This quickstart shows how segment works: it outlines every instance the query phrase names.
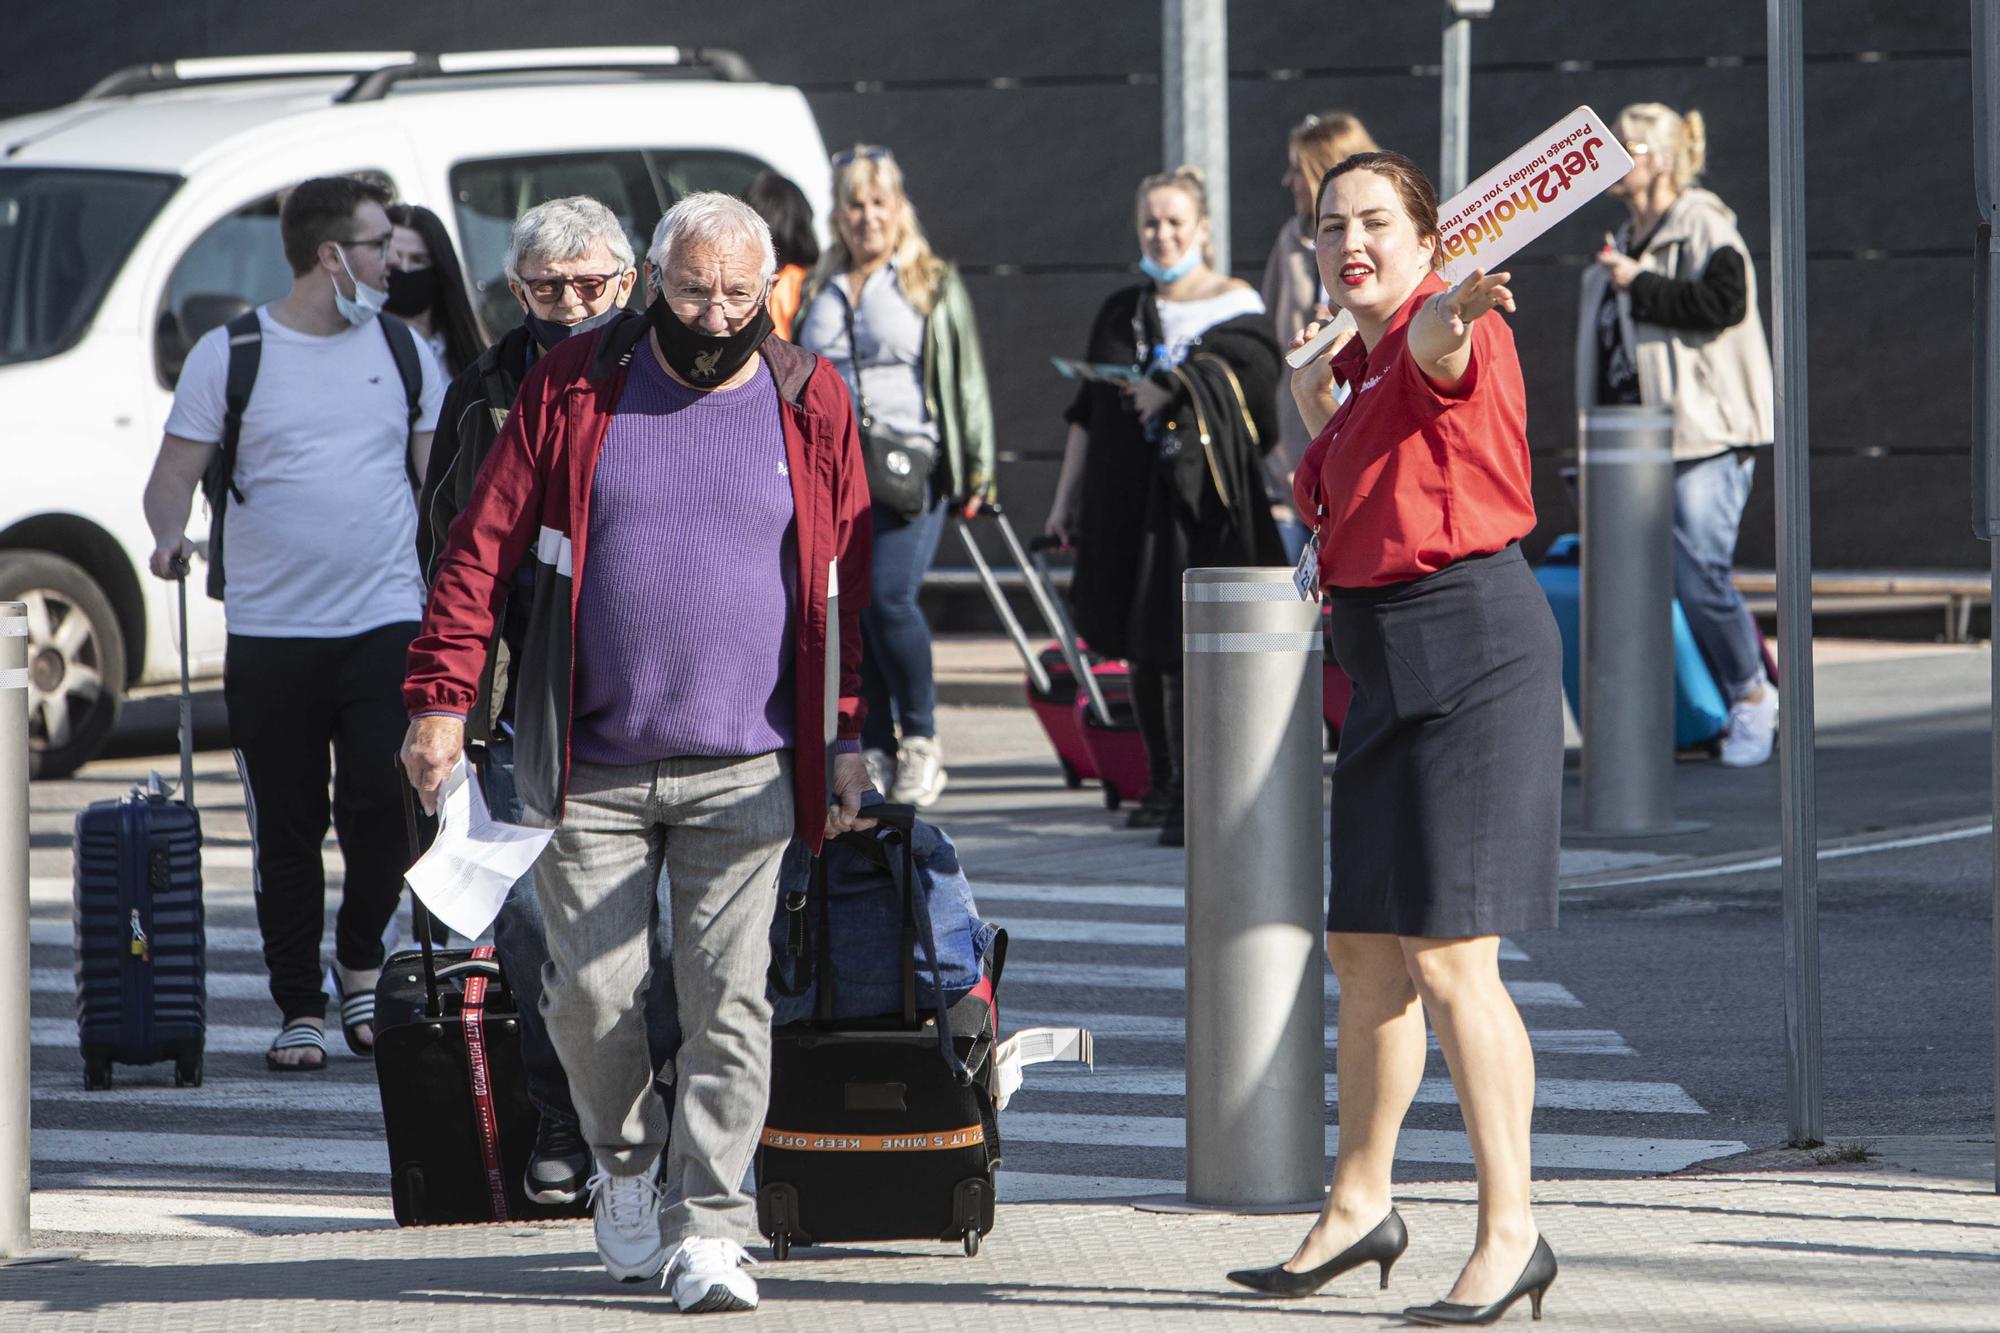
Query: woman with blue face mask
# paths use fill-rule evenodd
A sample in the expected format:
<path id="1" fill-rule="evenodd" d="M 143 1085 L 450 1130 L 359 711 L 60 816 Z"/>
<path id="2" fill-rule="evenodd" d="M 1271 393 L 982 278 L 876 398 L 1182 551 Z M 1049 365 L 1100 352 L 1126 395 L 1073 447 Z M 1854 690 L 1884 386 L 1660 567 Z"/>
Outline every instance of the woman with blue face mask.
<path id="1" fill-rule="evenodd" d="M 1276 391 L 1281 363 L 1276 337 L 1256 289 L 1211 267 L 1209 207 L 1201 171 L 1187 166 L 1146 178 L 1137 191 L 1136 220 L 1143 283 L 1114 293 L 1098 312 L 1084 355 L 1089 362 L 1132 368 L 1136 378 L 1127 387 L 1096 381 L 1085 383 L 1066 412 L 1069 439 L 1046 530 L 1077 551 L 1070 597 L 1079 633 L 1096 653 L 1130 662 L 1133 698 L 1151 769 L 1149 795 L 1128 815 L 1128 827 L 1158 827 L 1163 845 L 1183 842 L 1181 699 L 1181 575 L 1190 566 L 1287 564 L 1261 476 L 1263 457 L 1277 441 Z"/>

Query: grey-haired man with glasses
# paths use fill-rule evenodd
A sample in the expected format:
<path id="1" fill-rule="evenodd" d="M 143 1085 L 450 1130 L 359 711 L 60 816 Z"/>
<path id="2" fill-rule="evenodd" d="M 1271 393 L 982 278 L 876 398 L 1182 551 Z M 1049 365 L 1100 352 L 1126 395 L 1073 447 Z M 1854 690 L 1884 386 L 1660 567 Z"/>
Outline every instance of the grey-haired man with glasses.
<path id="1" fill-rule="evenodd" d="M 566 340 L 638 316 L 625 308 L 638 279 L 634 251 L 623 225 L 606 205 L 586 195 L 544 201 L 515 222 L 504 262 L 505 281 L 522 310 L 522 320 L 454 380 L 446 396 L 424 489 L 417 543 L 427 585 L 436 572 L 436 560 L 531 366 Z M 526 1092 L 541 1115 L 537 1137 L 525 1170 L 525 1192 L 536 1202 L 557 1206 L 575 1202 L 591 1173 L 591 1151 L 580 1129 L 569 1083 L 540 1011 L 543 967 L 548 957 L 539 898 L 531 874 L 515 885 L 494 925 L 494 943 L 518 1006 Z M 484 747 L 483 785 L 489 804 L 502 819 L 521 819 L 514 779 L 515 672 L 533 593 L 533 561 L 527 561 L 515 573 L 481 681 L 481 693 L 467 717 L 467 742 Z M 671 916 L 662 898 L 646 1003 L 647 1028 L 654 1068 L 665 1069 L 680 1041 L 669 959 Z"/>

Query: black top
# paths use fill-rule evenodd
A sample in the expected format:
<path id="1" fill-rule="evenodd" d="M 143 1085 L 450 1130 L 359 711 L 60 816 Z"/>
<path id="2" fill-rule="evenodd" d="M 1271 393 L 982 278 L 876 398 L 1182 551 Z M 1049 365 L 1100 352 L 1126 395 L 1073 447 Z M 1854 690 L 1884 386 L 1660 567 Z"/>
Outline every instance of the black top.
<path id="1" fill-rule="evenodd" d="M 1190 566 L 1286 564 L 1261 477 L 1261 459 L 1277 440 L 1276 395 L 1281 355 L 1269 319 L 1255 314 L 1221 322 L 1197 338 L 1179 370 L 1160 381 L 1180 394 L 1165 416 L 1177 426 L 1149 438 L 1139 416 L 1116 386 L 1086 381 L 1064 413 L 1067 422 L 1085 427 L 1087 444 L 1077 520 L 1077 553 L 1070 597 L 1079 634 L 1099 654 L 1159 666 L 1177 667 L 1181 659 L 1180 578 Z M 1085 353 L 1089 361 L 1138 366 L 1146 361 L 1160 330 L 1153 288 L 1148 283 L 1111 294 L 1097 314 Z M 1201 447 L 1197 419 L 1209 427 L 1209 448 Z"/>
<path id="2" fill-rule="evenodd" d="M 1636 275 L 1628 288 L 1633 322 L 1698 333 L 1718 332 L 1739 323 L 1747 313 L 1748 281 L 1743 256 L 1734 247 L 1715 250 L 1702 273 L 1691 280 L 1649 271 Z M 1608 284 L 1597 314 L 1597 330 L 1599 379 L 1597 401 L 1605 407 L 1640 403 L 1638 376 L 1631 352 L 1624 344 L 1618 318 L 1616 288 Z M 1651 234 L 1628 245 L 1627 254 L 1635 259 L 1642 255 L 1652 240 Z"/>

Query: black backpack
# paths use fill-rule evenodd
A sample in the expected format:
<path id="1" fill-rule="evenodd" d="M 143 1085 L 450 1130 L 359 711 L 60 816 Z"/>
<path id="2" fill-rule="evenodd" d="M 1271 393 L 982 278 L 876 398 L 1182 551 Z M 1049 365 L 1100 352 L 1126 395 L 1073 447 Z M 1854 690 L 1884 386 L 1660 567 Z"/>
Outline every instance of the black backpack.
<path id="1" fill-rule="evenodd" d="M 225 584 L 224 555 L 225 519 L 229 502 L 244 503 L 246 498 L 233 480 L 243 416 L 256 379 L 261 357 L 262 330 L 258 313 L 254 308 L 230 321 L 226 327 L 230 347 L 225 391 L 226 407 L 222 439 L 201 483 L 210 511 L 206 592 L 210 598 L 223 601 Z M 414 334 L 404 322 L 385 313 L 377 316 L 404 388 L 411 431 L 421 415 L 423 376 Z M 405 447 L 405 466 L 413 486 L 419 483 Z"/>

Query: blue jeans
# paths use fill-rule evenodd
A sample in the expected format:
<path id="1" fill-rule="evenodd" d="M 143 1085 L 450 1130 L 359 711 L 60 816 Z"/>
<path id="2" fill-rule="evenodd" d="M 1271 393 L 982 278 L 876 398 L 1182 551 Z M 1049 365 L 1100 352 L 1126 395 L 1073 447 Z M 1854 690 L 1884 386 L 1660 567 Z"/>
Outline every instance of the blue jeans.
<path id="1" fill-rule="evenodd" d="M 1716 673 L 1718 684 L 1732 703 L 1750 694 L 1764 679 L 1762 647 L 1756 626 L 1732 580 L 1731 571 L 1741 518 L 1751 488 L 1755 454 L 1746 448 L 1675 465 L 1675 589 L 1700 652 Z"/>
<path id="2" fill-rule="evenodd" d="M 902 737 L 935 737 L 936 690 L 933 669 L 931 633 L 918 604 L 918 592 L 934 558 L 945 523 L 948 498 L 940 497 L 925 512 L 910 520 L 880 505 L 871 507 L 873 542 L 870 606 L 860 614 L 865 649 L 862 667 L 863 696 L 868 707 L 861 738 L 864 747 L 896 753 L 899 723 Z"/>
<path id="3" fill-rule="evenodd" d="M 514 884 L 493 927 L 495 949 L 516 999 L 526 1088 L 530 1100 L 544 1116 L 576 1126 L 578 1119 L 566 1074 L 549 1036 L 542 1007 L 548 954 L 543 916 L 532 871 Z M 667 878 L 664 864 L 656 887 L 653 950 L 646 1002 L 648 1043 L 654 1071 L 664 1070 L 679 1052 L 681 1035 L 671 967 L 672 917 L 668 902 Z M 485 793 L 491 810 L 504 821 L 519 821 L 521 810 L 514 784 L 512 742 L 500 736 L 489 743 Z"/>

